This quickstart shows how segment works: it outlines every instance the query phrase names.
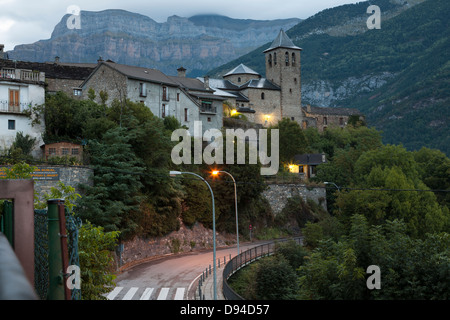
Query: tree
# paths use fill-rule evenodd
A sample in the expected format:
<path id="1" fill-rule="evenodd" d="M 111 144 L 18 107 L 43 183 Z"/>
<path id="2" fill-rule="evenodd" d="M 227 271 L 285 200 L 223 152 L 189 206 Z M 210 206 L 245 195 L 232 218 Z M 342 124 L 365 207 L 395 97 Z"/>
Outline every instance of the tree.
<path id="1" fill-rule="evenodd" d="M 116 246 L 119 235 L 118 231 L 106 232 L 102 227 L 94 226 L 90 222 L 86 222 L 81 227 L 79 233 L 79 255 L 81 275 L 81 291 L 83 300 L 106 300 L 105 294 L 115 287 L 114 279 L 115 275 L 110 272 L 114 258 L 112 252 Z"/>
<path id="2" fill-rule="evenodd" d="M 296 121 L 291 120 L 287 118 L 282 118 L 276 125 L 269 127 L 269 134 L 272 129 L 279 129 L 279 162 L 285 164 L 292 163 L 294 159 L 295 155 L 301 154 L 305 153 L 306 149 L 307 143 L 305 136 L 301 127 Z M 269 136 L 268 141 L 271 141 Z"/>
<path id="3" fill-rule="evenodd" d="M 125 128 L 116 128 L 110 130 L 103 135 L 104 139 L 101 143 L 94 140 L 89 142 L 88 149 L 91 155 L 92 162 L 95 172 L 93 179 L 93 186 L 82 186 L 86 194 L 81 198 L 77 211 L 83 219 L 87 220 L 98 226 L 104 227 L 106 231 L 121 231 L 126 238 L 136 233 L 138 229 L 139 206 L 141 201 L 141 189 L 140 174 L 144 171 L 142 162 L 137 158 L 132 149 L 130 142 L 131 137 Z"/>

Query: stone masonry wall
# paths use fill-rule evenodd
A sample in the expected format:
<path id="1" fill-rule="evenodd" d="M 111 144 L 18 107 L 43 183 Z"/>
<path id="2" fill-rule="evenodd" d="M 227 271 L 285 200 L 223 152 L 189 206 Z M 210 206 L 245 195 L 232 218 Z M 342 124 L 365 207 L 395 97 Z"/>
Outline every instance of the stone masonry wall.
<path id="1" fill-rule="evenodd" d="M 34 178 L 35 184 L 34 183 L 35 193 L 36 191 L 42 200 L 42 194 L 49 193 L 52 187 L 58 187 L 59 182 L 63 182 L 66 186 L 68 185 L 74 187 L 77 193 L 81 193 L 78 187 L 79 184 L 85 184 L 92 185 L 91 178 L 93 174 L 93 169 L 88 167 L 80 166 L 72 166 L 68 167 L 62 166 L 37 166 L 39 172 L 42 172 L 43 177 Z M 45 176 L 52 180 L 46 180 Z M 49 178 L 51 174 L 53 177 Z"/>
<path id="2" fill-rule="evenodd" d="M 280 213 L 287 203 L 288 199 L 293 197 L 298 196 L 302 197 L 304 201 L 311 199 L 317 203 L 321 205 L 326 209 L 326 190 L 323 188 L 309 188 L 302 184 L 270 184 L 268 189 L 263 192 L 263 194 L 270 204 L 273 211 L 274 215 Z"/>

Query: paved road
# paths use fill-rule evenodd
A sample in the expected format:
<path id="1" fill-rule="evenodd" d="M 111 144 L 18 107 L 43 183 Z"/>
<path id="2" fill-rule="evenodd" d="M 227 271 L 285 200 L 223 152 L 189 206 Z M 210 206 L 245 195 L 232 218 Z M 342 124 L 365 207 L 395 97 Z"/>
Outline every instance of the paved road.
<path id="1" fill-rule="evenodd" d="M 213 266 L 213 250 L 207 250 L 209 251 L 195 252 L 170 256 L 156 260 L 143 263 L 130 268 L 118 275 L 116 281 L 117 287 L 106 296 L 110 300 L 194 300 L 195 288 L 197 287 L 199 276 L 209 265 Z M 216 258 L 220 260 L 221 268 L 216 270 L 218 278 L 222 279 L 221 274 L 223 267 L 224 256 L 227 261 L 237 255 L 237 251 L 236 246 L 231 247 L 216 249 Z M 240 248 L 241 252 L 263 243 L 264 242 L 240 243 Z"/>

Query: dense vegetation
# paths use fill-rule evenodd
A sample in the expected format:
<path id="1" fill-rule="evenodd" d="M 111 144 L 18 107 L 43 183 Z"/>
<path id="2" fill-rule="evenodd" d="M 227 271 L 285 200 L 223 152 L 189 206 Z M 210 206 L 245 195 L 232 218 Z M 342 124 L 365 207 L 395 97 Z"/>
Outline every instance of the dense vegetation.
<path id="1" fill-rule="evenodd" d="M 292 199 L 286 210 L 303 226 L 304 247 L 293 243 L 280 245 L 274 257 L 266 258 L 241 270 L 231 279 L 231 286 L 246 299 L 422 299 L 450 299 L 450 221 L 449 203 L 450 185 L 450 159 L 441 151 L 424 148 L 418 151 L 408 151 L 402 146 L 382 145 L 379 131 L 362 126 L 328 130 L 321 135 L 315 130 L 305 130 L 309 150 L 326 153 L 329 161 L 319 166 L 315 180 L 320 181 L 332 181 L 340 188 L 328 187 L 328 198 L 329 213 L 309 209 L 298 199 Z M 366 269 L 373 264 L 380 268 L 381 289 L 368 290 L 367 283 L 370 275 Z"/>

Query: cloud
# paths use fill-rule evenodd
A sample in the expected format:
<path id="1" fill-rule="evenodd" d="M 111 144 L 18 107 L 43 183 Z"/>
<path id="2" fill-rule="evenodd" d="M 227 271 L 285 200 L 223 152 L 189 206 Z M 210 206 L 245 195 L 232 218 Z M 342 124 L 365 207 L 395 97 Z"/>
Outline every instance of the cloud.
<path id="1" fill-rule="evenodd" d="M 169 16 L 176 15 L 184 17 L 188 17 L 198 14 L 213 13 L 240 19 L 262 19 L 267 20 L 296 17 L 304 19 L 324 9 L 343 4 L 360 2 L 356 0 L 282 0 L 238 0 L 217 1 L 207 0 L 152 0 L 148 1 L 140 0 L 63 0 L 59 1 L 53 0 L 30 1 L 26 0 L 0 0 L 1 11 L 0 24 L 0 41 L 4 43 L 6 50 L 12 50 L 15 45 L 35 42 L 39 40 L 49 38 L 55 26 L 67 12 L 67 8 L 72 5 L 78 6 L 81 10 L 90 11 L 99 11 L 109 9 L 121 9 L 146 15 L 158 22 L 165 22 Z"/>

